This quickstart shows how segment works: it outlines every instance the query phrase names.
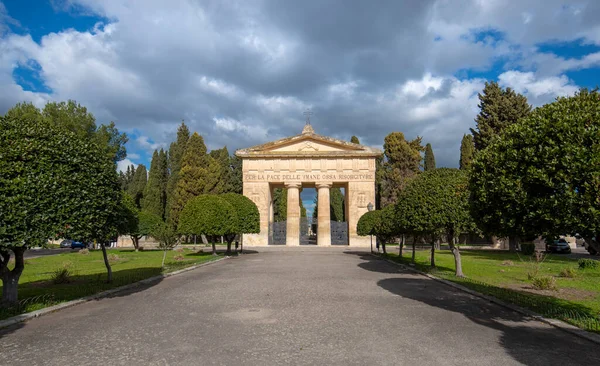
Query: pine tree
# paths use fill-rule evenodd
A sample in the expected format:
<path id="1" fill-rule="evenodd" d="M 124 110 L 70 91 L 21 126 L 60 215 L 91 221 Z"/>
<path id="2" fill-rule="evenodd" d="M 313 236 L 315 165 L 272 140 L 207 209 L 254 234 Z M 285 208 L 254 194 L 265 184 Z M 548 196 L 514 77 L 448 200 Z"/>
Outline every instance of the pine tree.
<path id="1" fill-rule="evenodd" d="M 352 136 L 350 141 L 351 143 L 360 144 L 360 142 L 358 138 L 359 137 L 353 136 Z"/>
<path id="2" fill-rule="evenodd" d="M 142 200 L 147 183 L 148 178 L 147 174 L 147 170 L 144 164 L 140 164 L 136 169 L 131 183 L 127 192 L 132 198 L 137 208 L 141 209 Z"/>
<path id="3" fill-rule="evenodd" d="M 207 154 L 207 150 L 202 137 L 198 133 L 194 133 L 188 141 L 181 161 L 181 167 L 173 198 L 173 203 L 171 208 L 170 217 L 171 222 L 176 226 L 178 222 L 180 212 L 189 200 L 199 195 L 207 193 L 213 193 L 209 191 L 215 186 L 214 182 L 220 172 L 220 168 L 217 162 Z M 217 174 L 215 178 L 215 169 Z"/>
<path id="4" fill-rule="evenodd" d="M 167 205 L 166 216 L 171 222 L 170 215 L 173 207 L 175 191 L 180 174 L 182 158 L 186 147 L 190 137 L 190 131 L 183 121 L 182 122 L 177 131 L 177 138 L 175 142 L 171 143 L 169 150 L 169 178 L 167 186 Z"/>
<path id="5" fill-rule="evenodd" d="M 426 146 L 424 160 L 424 171 L 434 170 L 436 167 L 435 159 L 433 151 L 430 143 L 429 142 Z"/>
<path id="6" fill-rule="evenodd" d="M 460 169 L 468 169 L 472 163 L 474 152 L 473 136 L 469 134 L 465 134 L 462 139 L 461 143 L 460 156 Z"/>
<path id="7" fill-rule="evenodd" d="M 151 166 L 146 187 L 143 194 L 142 205 L 142 209 L 150 213 L 158 216 L 163 220 L 165 216 L 166 200 L 166 189 L 168 177 L 167 159 L 167 155 L 162 148 L 160 151 L 155 151 L 151 162 Z"/>
<path id="8" fill-rule="evenodd" d="M 483 150 L 489 143 L 493 136 L 497 135 L 507 126 L 516 122 L 530 113 L 531 107 L 528 103 L 526 97 L 515 92 L 510 88 L 503 89 L 495 82 L 486 83 L 483 92 L 478 94 L 480 112 L 475 119 L 476 125 L 475 129 L 470 129 L 473 136 L 475 147 L 477 151 Z"/>

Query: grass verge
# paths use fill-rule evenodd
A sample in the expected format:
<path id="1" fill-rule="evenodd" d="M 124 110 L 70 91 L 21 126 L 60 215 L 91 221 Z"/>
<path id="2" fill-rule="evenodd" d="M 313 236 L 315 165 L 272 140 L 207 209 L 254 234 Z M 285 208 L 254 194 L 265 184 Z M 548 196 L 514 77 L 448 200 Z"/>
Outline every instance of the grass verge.
<path id="1" fill-rule="evenodd" d="M 429 266 L 429 251 L 417 251 L 414 266 L 418 270 L 432 274 L 440 278 L 454 282 L 476 291 L 531 310 L 549 318 L 559 319 L 589 331 L 600 333 L 600 270 L 579 269 L 577 260 L 558 255 L 549 255 L 542 263 L 538 263 L 530 257 L 510 252 L 465 250 L 461 252 L 463 267 L 466 278 L 459 278 L 454 275 L 454 260 L 451 252 L 443 250 L 436 252 L 436 269 Z M 534 287 L 530 278 L 533 272 L 536 278 L 543 276 L 553 277 L 556 283 L 557 290 L 539 290 Z M 410 253 L 405 253 L 401 259 L 397 254 L 387 254 L 387 258 L 405 264 L 411 264 Z M 576 272 L 573 277 L 560 276 L 565 270 Z"/>
<path id="2" fill-rule="evenodd" d="M 161 267 L 163 251 L 143 251 L 137 252 L 125 249 L 107 250 L 113 273 L 113 282 L 109 284 L 106 281 L 107 275 L 101 251 L 73 252 L 30 259 L 26 260 L 25 268 L 19 282 L 19 305 L 11 308 L 0 308 L 0 320 L 24 313 L 37 310 L 60 303 L 91 295 L 110 289 L 129 284 L 154 276 L 174 271 L 220 258 L 209 253 L 197 252 L 187 249 L 168 252 L 164 268 Z M 57 273 L 62 277 L 57 281 Z"/>

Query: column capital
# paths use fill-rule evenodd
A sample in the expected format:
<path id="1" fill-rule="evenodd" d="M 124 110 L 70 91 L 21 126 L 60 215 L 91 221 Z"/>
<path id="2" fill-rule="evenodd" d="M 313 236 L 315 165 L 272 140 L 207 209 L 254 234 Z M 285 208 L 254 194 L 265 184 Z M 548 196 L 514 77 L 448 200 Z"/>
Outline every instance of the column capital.
<path id="1" fill-rule="evenodd" d="M 299 188 L 303 185 L 299 182 L 286 182 L 288 183 L 284 183 L 285 188 L 289 189 L 290 188 Z"/>
<path id="2" fill-rule="evenodd" d="M 322 188 L 331 188 L 333 184 L 332 182 L 317 182 L 315 185 L 317 189 Z"/>

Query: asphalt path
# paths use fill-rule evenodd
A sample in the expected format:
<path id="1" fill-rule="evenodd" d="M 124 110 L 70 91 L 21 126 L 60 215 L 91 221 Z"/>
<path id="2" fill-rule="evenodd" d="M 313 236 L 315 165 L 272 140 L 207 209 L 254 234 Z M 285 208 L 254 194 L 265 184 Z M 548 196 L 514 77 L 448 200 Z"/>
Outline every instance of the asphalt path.
<path id="1" fill-rule="evenodd" d="M 345 252 L 341 249 L 300 248 L 296 250 L 270 250 L 246 254 L 165 279 L 159 283 L 127 293 L 73 307 L 0 331 L 0 365 L 370 365 L 600 365 L 600 354 L 598 345 L 419 275 L 402 271 L 398 267 L 363 253 Z"/>

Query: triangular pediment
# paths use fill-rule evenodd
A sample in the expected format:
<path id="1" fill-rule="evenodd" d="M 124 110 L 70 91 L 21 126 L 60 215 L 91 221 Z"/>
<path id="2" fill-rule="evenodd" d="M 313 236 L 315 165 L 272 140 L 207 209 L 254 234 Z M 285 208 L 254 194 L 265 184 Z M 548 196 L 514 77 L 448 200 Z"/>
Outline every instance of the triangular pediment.
<path id="1" fill-rule="evenodd" d="M 376 156 L 381 155 L 381 151 L 373 148 L 329 137 L 315 134 L 312 129 L 305 129 L 302 134 L 270 142 L 245 149 L 238 150 L 235 154 L 241 157 L 259 156 L 296 155 L 302 156 L 307 155 L 347 155 Z"/>

